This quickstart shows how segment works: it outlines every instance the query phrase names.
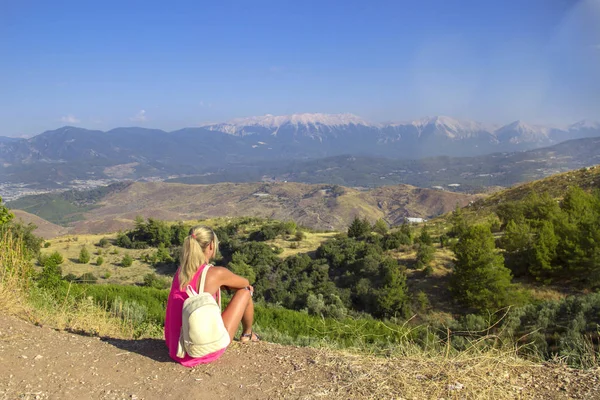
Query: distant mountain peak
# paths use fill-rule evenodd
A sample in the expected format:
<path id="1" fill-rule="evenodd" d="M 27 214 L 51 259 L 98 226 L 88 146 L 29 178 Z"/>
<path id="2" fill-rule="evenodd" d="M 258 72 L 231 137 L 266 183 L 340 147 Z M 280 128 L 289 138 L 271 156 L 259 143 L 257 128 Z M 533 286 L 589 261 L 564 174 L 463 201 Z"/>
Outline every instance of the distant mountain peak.
<path id="1" fill-rule="evenodd" d="M 545 142 L 550 140 L 549 136 L 553 128 L 545 127 L 547 126 L 534 125 L 526 123 L 520 120 L 517 120 L 498 129 L 494 132 L 497 138 L 502 142 L 514 144 L 523 143 Z"/>
<path id="2" fill-rule="evenodd" d="M 277 116 L 269 114 L 261 116 L 257 116 L 241 118 L 237 118 L 225 123 L 208 125 L 204 127 L 211 130 L 219 130 L 228 133 L 237 133 L 245 127 L 259 127 L 276 130 L 285 125 L 304 126 L 308 126 L 317 128 L 321 126 L 336 127 L 340 126 L 355 125 L 372 126 L 372 124 L 353 114 L 348 113 L 340 114 L 306 113 L 296 114 Z"/>
<path id="3" fill-rule="evenodd" d="M 446 116 L 431 116 L 408 122 L 402 123 L 391 124 L 391 126 L 399 127 L 406 126 L 412 126 L 418 131 L 419 137 L 424 136 L 430 136 L 445 137 L 453 140 L 471 138 L 487 133 L 489 130 L 482 124 L 478 122 L 469 120 L 461 120 Z"/>
<path id="4" fill-rule="evenodd" d="M 600 129 L 600 122 L 588 120 L 582 120 L 580 121 L 575 123 L 569 126 L 569 129 L 577 129 L 575 130 L 584 129 Z"/>

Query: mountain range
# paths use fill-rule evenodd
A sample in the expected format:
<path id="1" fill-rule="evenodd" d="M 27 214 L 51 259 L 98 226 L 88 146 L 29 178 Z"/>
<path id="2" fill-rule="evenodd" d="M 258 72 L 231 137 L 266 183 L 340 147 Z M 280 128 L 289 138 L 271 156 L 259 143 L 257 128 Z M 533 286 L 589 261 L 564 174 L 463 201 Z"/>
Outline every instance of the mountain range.
<path id="1" fill-rule="evenodd" d="M 297 114 L 288 116 L 265 116 L 236 119 L 226 123 L 213 124 L 167 132 L 161 130 L 135 127 L 118 128 L 105 132 L 68 126 L 43 133 L 28 139 L 0 137 L 0 182 L 34 182 L 105 178 L 122 166 L 132 171 L 131 177 L 136 178 L 152 176 L 160 177 L 207 172 L 214 168 L 268 160 L 306 160 L 343 155 L 354 155 L 400 159 L 416 159 L 433 156 L 473 156 L 496 152 L 519 151 L 537 148 L 577 138 L 600 136 L 600 123 L 582 121 L 563 128 L 531 125 L 518 121 L 498 128 L 472 121 L 463 121 L 448 117 L 440 116 L 402 123 L 373 124 L 351 114 Z"/>

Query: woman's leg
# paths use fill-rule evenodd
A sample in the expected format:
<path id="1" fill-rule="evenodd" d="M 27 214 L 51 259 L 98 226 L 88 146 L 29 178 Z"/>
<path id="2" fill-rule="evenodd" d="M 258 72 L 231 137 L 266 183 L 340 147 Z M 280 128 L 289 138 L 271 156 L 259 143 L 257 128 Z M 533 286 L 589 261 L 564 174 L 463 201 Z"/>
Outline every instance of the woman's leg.
<path id="1" fill-rule="evenodd" d="M 238 289 L 222 314 L 224 324 L 229 333 L 229 334 L 232 341 L 238 328 L 240 321 L 242 322 L 243 333 L 250 333 L 252 328 L 254 309 L 252 299 L 248 290 L 244 289 Z"/>

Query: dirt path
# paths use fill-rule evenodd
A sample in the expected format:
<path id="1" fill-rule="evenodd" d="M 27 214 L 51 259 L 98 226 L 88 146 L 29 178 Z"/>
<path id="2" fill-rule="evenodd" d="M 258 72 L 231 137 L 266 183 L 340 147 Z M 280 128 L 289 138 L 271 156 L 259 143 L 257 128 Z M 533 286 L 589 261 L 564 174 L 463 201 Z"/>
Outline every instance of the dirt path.
<path id="1" fill-rule="evenodd" d="M 163 341 L 151 339 L 137 341 L 89 337 L 37 326 L 10 316 L 0 316 L 0 399 L 254 399 L 277 398 L 544 398 L 600 398 L 598 371 L 585 372 L 568 370 L 563 367 L 510 367 L 489 371 L 472 382 L 467 379 L 469 366 L 458 363 L 443 367 L 443 374 L 422 362 L 411 360 L 385 360 L 347 355 L 327 350 L 301 348 L 264 343 L 245 345 L 234 343 L 221 359 L 213 364 L 188 369 L 169 361 Z M 463 376 L 463 383 L 453 381 Z"/>

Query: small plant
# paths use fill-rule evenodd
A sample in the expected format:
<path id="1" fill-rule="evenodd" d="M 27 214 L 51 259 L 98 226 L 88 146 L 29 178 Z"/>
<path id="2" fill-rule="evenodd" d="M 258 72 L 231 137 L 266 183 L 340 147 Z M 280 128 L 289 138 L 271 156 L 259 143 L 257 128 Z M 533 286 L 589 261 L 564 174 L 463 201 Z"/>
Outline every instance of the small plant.
<path id="1" fill-rule="evenodd" d="M 63 277 L 63 279 L 69 282 L 73 282 L 77 281 L 78 277 L 72 273 L 69 273 Z"/>
<path id="2" fill-rule="evenodd" d="M 110 254 L 116 255 L 119 254 L 119 250 L 116 248 L 114 248 L 111 252 Z"/>
<path id="3" fill-rule="evenodd" d="M 295 240 L 299 242 L 305 239 L 306 236 L 304 232 L 300 230 L 297 230 L 295 234 Z"/>
<path id="4" fill-rule="evenodd" d="M 105 248 L 110 246 L 110 241 L 105 237 L 102 237 L 98 243 L 98 246 L 102 248 Z"/>
<path id="5" fill-rule="evenodd" d="M 44 244 L 44 248 L 46 248 L 50 247 L 51 243 L 49 242 L 45 242 Z"/>
<path id="6" fill-rule="evenodd" d="M 157 276 L 157 275 L 153 273 L 149 273 L 144 276 L 144 285 L 146 286 L 155 288 L 160 289 L 164 289 L 168 288 L 169 284 L 166 280 Z"/>
<path id="7" fill-rule="evenodd" d="M 130 255 L 126 254 L 123 258 L 121 262 L 121 266 L 124 267 L 129 267 L 132 265 L 133 261 L 132 257 Z"/>
<path id="8" fill-rule="evenodd" d="M 428 297 L 425 292 L 421 291 L 419 291 L 416 296 L 416 300 L 417 308 L 420 313 L 424 313 L 427 312 L 430 307 L 430 303 Z"/>
<path id="9" fill-rule="evenodd" d="M 107 279 L 111 277 L 111 275 L 112 275 L 110 271 L 105 271 L 103 275 L 102 276 L 103 279 Z"/>
<path id="10" fill-rule="evenodd" d="M 83 246 L 80 251 L 78 261 L 80 262 L 78 263 L 87 264 L 90 260 L 90 254 L 86 247 L 84 246 Z"/>
<path id="11" fill-rule="evenodd" d="M 83 274 L 78 278 L 77 279 L 78 282 L 83 283 L 92 283 L 92 284 L 97 282 L 97 277 L 93 274 L 89 272 Z"/>
<path id="12" fill-rule="evenodd" d="M 428 277 L 432 275 L 433 273 L 433 269 L 431 265 L 427 265 L 424 269 L 423 271 L 425 276 Z"/>
<path id="13" fill-rule="evenodd" d="M 103 264 L 104 260 L 102 256 L 98 256 L 96 260 L 96 264 L 97 266 L 101 266 Z"/>

